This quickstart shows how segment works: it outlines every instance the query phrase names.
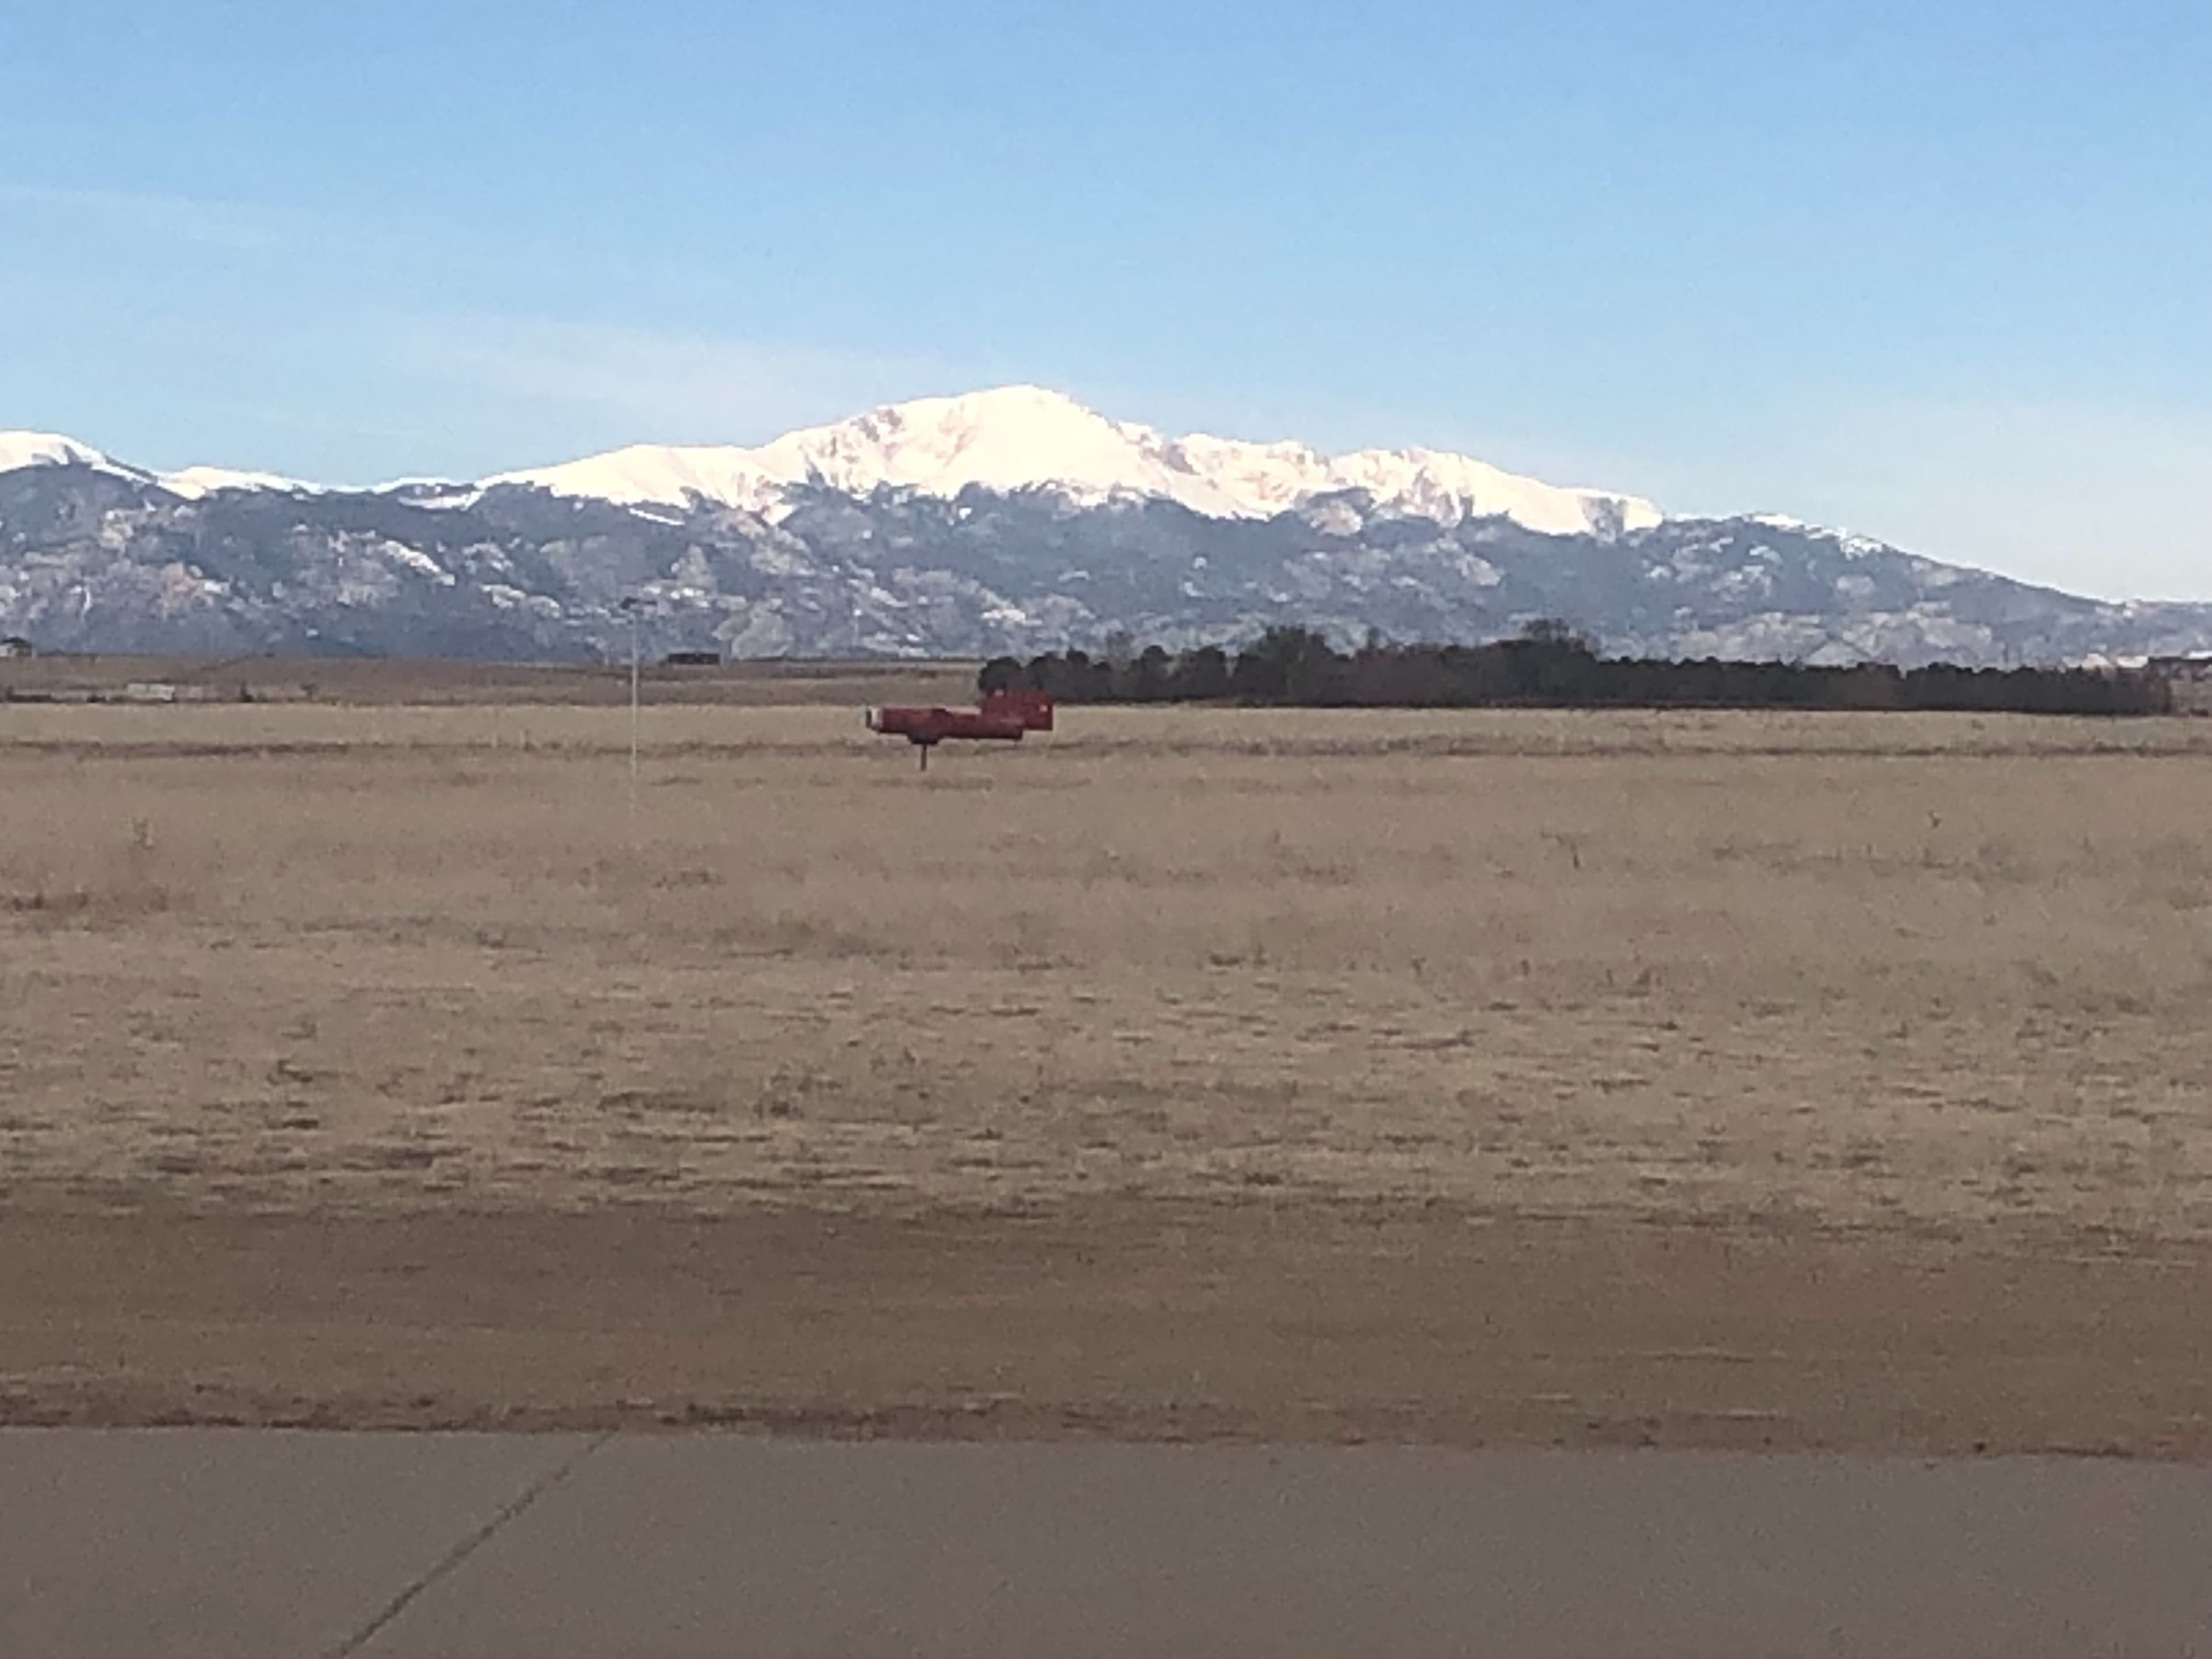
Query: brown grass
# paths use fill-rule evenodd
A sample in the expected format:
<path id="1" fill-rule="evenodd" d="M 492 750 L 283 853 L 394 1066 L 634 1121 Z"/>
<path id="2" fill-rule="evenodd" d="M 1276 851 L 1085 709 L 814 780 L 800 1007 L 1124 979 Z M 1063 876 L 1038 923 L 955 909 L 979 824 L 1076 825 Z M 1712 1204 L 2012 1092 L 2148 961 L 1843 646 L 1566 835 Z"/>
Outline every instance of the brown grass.
<path id="1" fill-rule="evenodd" d="M 17 1195 L 159 1191 L 194 1204 L 576 1207 L 615 1197 L 713 1210 L 748 1202 L 1034 1205 L 1088 1196 L 1445 1200 L 1498 1213 L 1806 1223 L 1911 1234 L 2005 1221 L 2076 1238 L 2212 1236 L 2212 1038 L 2201 1013 L 2212 990 L 2212 731 L 2201 725 L 1888 717 L 1491 715 L 1068 711 L 1057 739 L 945 753 L 926 777 L 845 708 L 651 708 L 638 809 L 629 808 L 622 712 L 538 708 L 9 708 L 0 738 L 0 1158 Z"/>

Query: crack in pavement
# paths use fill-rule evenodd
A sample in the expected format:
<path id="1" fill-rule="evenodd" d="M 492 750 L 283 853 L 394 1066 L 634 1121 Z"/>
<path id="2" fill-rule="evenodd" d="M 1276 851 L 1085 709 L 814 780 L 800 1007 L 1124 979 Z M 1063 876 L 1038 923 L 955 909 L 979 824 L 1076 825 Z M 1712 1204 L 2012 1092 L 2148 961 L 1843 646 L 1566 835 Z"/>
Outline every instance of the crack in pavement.
<path id="1" fill-rule="evenodd" d="M 458 1542 L 427 1570 L 407 1584 L 361 1627 L 319 1656 L 319 1659 L 352 1659 L 429 1589 L 457 1570 L 475 1553 L 549 1492 L 569 1478 L 586 1460 L 616 1436 L 611 1430 L 594 1437 L 502 1505 L 481 1526 Z"/>

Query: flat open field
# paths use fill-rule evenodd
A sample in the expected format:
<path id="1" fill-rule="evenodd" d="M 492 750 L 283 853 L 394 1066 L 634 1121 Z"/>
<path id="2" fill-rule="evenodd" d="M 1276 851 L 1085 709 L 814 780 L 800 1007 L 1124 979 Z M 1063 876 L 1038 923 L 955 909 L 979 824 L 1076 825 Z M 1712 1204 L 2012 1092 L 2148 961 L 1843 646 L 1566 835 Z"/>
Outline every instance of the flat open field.
<path id="1" fill-rule="evenodd" d="M 844 707 L 650 707 L 633 808 L 623 710 L 537 705 L 356 708 L 0 706 L 0 1420 L 579 1424 L 708 1421 L 835 1431 L 2086 1450 L 2212 1457 L 2212 724 L 1893 716 L 1434 714 L 1066 710 L 1055 738 L 942 753 L 927 776 Z"/>

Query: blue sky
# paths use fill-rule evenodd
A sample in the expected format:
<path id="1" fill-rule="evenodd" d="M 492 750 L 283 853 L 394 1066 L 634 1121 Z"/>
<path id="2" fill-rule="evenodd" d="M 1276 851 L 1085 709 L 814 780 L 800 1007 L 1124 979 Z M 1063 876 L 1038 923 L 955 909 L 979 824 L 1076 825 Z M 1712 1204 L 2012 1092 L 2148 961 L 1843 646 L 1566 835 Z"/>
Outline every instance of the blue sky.
<path id="1" fill-rule="evenodd" d="M 640 441 L 748 442 L 890 398 L 1023 380 L 1059 386 L 1124 419 L 1327 445 L 1431 442 L 1554 479 L 1638 490 L 1676 511 L 1778 510 L 2100 594 L 2212 597 L 2212 4 L 2160 0 L 1644 3 L 295 3 L 0 4 L 0 424 L 62 430 L 149 465 L 211 461 L 341 481 L 479 473 Z"/>

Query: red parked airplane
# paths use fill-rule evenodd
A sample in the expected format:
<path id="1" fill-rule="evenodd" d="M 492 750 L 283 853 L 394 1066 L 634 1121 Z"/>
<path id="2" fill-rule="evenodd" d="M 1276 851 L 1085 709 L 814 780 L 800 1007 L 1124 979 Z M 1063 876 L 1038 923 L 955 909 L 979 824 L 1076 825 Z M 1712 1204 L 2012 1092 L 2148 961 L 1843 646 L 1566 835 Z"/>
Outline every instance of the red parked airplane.
<path id="1" fill-rule="evenodd" d="M 866 718 L 869 729 L 883 734 L 903 736 L 920 750 L 921 768 L 926 771 L 930 749 L 945 739 L 1020 741 L 1027 732 L 1054 730 L 1054 703 L 1046 693 L 1024 688 L 988 691 L 975 708 L 890 707 L 868 709 Z"/>

